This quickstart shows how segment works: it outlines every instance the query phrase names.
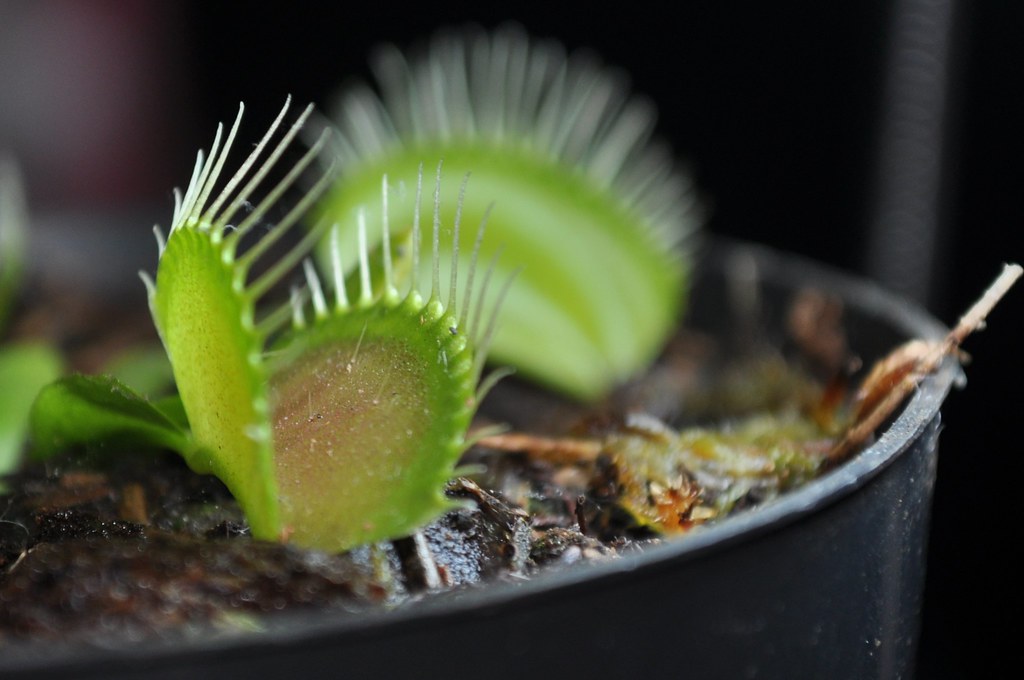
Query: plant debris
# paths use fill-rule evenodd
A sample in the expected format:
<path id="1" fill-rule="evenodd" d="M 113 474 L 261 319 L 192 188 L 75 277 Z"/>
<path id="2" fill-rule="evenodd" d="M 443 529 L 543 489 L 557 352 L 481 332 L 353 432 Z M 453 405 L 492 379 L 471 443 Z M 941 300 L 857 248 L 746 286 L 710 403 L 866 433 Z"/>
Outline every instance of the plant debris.
<path id="1" fill-rule="evenodd" d="M 958 353 L 960 346 L 967 336 L 984 327 L 985 319 L 997 303 L 1024 273 L 1024 268 L 1017 264 L 1006 264 L 997 278 L 984 293 L 960 319 L 955 327 L 941 341 L 912 340 L 896 349 L 874 366 L 856 394 L 854 423 L 837 443 L 828 456 L 834 461 L 842 460 L 869 440 L 875 431 L 913 391 L 923 378 L 937 369 L 944 358 Z"/>

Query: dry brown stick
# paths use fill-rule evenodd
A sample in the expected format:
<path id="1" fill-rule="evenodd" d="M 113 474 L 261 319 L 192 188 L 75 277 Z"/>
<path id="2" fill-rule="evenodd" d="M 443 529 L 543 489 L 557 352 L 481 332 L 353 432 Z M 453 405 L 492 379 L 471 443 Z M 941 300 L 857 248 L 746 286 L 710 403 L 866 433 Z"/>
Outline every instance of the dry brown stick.
<path id="1" fill-rule="evenodd" d="M 602 447 L 599 441 L 571 438 L 555 438 L 517 432 L 508 432 L 484 436 L 475 441 L 478 445 L 492 449 L 511 452 L 528 452 L 538 457 L 557 462 L 581 462 L 592 461 L 600 454 Z"/>
<path id="2" fill-rule="evenodd" d="M 861 446 L 913 391 L 924 377 L 936 370 L 946 356 L 955 353 L 966 337 L 983 326 L 986 317 L 1003 296 L 1024 273 L 1024 268 L 1017 264 L 1005 264 L 1001 273 L 982 295 L 960 319 L 957 324 L 941 341 L 925 344 L 923 351 L 913 356 L 900 358 L 897 366 L 889 367 L 888 374 L 902 370 L 906 373 L 869 412 L 855 422 L 830 452 L 828 458 L 834 462 L 841 460 Z M 894 351 L 878 364 L 883 365 L 910 345 L 904 345 Z M 874 377 L 874 371 L 866 378 L 866 383 Z M 912 361 L 913 365 L 907 368 L 906 361 Z M 879 381 L 886 376 L 879 376 Z"/>

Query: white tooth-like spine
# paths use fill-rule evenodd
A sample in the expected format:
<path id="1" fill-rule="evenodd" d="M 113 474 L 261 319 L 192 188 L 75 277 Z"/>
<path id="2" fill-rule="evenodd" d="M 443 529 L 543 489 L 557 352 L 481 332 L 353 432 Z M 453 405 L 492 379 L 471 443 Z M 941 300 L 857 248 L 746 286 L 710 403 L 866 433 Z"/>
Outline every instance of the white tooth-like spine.
<path id="1" fill-rule="evenodd" d="M 380 94 L 363 85 L 355 86 L 340 96 L 334 117 L 340 132 L 334 146 L 344 169 L 384 158 L 398 148 L 430 142 L 464 139 L 514 145 L 583 171 L 601 189 L 611 189 L 640 216 L 643 227 L 668 249 L 681 249 L 699 222 L 694 188 L 687 174 L 673 162 L 671 153 L 653 138 L 657 112 L 647 99 L 631 95 L 625 73 L 605 67 L 587 51 L 568 54 L 557 42 L 531 39 L 519 26 L 507 25 L 490 34 L 475 30 L 438 34 L 420 54 L 409 59 L 393 45 L 379 49 L 372 64 Z"/>
<path id="2" fill-rule="evenodd" d="M 447 299 L 442 301 L 440 288 L 441 238 L 442 221 L 440 209 L 442 166 L 440 162 L 437 167 L 432 202 L 431 258 L 432 290 L 426 299 L 417 288 L 420 252 L 420 219 L 423 190 L 423 168 L 421 163 L 418 173 L 411 236 L 411 252 L 412 282 L 403 302 L 394 291 L 390 245 L 390 231 L 388 213 L 388 193 L 392 190 L 385 175 L 381 183 L 382 218 L 381 264 L 384 275 L 383 289 L 373 291 L 369 245 L 366 235 L 368 229 L 366 211 L 361 209 L 357 212 L 358 248 L 356 262 L 359 290 L 358 308 L 365 308 L 377 304 L 396 305 L 410 303 L 425 310 L 451 316 L 450 330 L 453 334 L 462 331 L 474 346 L 473 366 L 477 379 L 482 372 L 490 339 L 494 331 L 497 312 L 512 280 L 518 271 L 509 276 L 494 299 L 487 300 L 489 284 L 501 249 L 494 254 L 478 286 L 475 285 L 479 253 L 486 229 L 487 215 L 480 221 L 466 273 L 466 289 L 460 306 L 457 296 L 458 284 L 457 266 L 452 267 Z M 346 284 L 346 273 L 339 243 L 340 226 L 333 224 L 328 237 L 328 280 L 332 283 L 335 295 L 333 314 L 343 315 L 351 311 Z M 319 276 L 310 260 L 305 260 L 303 265 L 307 282 L 308 297 L 312 300 L 314 315 L 318 321 L 328 318 L 330 314 Z M 453 232 L 450 257 L 452 264 L 459 261 L 459 232 L 462 215 L 462 203 L 470 178 L 468 174 L 462 180 L 452 228 Z M 299 299 L 293 295 L 293 326 L 304 328 L 306 315 L 294 307 Z"/>

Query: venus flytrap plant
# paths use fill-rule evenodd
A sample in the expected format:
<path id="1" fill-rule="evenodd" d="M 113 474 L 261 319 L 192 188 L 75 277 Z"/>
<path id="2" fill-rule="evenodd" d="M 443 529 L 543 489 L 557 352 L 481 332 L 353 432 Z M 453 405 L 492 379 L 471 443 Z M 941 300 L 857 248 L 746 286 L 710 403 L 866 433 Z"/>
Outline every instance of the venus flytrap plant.
<path id="1" fill-rule="evenodd" d="M 690 183 L 673 165 L 670 155 L 650 140 L 654 119 L 653 106 L 627 94 L 624 79 L 581 54 L 567 56 L 558 44 L 531 40 L 518 29 L 508 27 L 493 34 L 436 38 L 425 55 L 408 60 L 393 47 L 381 52 L 375 66 L 381 94 L 364 87 L 349 90 L 338 102 L 333 146 L 340 161 L 340 178 L 319 211 L 342 225 L 342 248 L 351 257 L 356 250 L 358 211 L 376 191 L 376 181 L 386 171 L 395 182 L 413 182 L 421 158 L 443 158 L 449 172 L 472 172 L 475 191 L 462 205 L 468 220 L 482 219 L 491 197 L 500 197 L 500 209 L 490 218 L 484 255 L 502 246 L 501 270 L 524 268 L 501 311 L 502 324 L 491 349 L 492 357 L 543 383 L 579 399 L 594 400 L 647 366 L 663 345 L 679 316 L 688 277 L 692 233 L 698 222 Z M 412 218 L 407 207 L 395 215 L 406 223 Z M 454 187 L 446 188 L 445 202 L 454 199 Z M 464 234 L 464 253 L 469 251 L 470 235 Z M 377 243 L 379 230 L 368 234 Z M 380 221 L 368 215 L 370 225 Z"/>
<path id="2" fill-rule="evenodd" d="M 288 108 L 287 103 L 265 136 L 214 199 L 214 191 L 241 122 L 242 111 L 224 140 L 219 128 L 208 160 L 201 153 L 186 193 L 177 195 L 172 225 L 165 239 L 156 229 L 160 255 L 155 280 L 144 274 L 152 315 L 172 366 L 180 400 L 150 403 L 114 379 L 74 376 L 47 387 L 35 402 L 33 427 L 36 454 L 44 457 L 73 444 L 121 440 L 176 449 L 196 472 L 215 474 L 236 497 L 256 537 L 337 552 L 366 542 L 406 535 L 452 506 L 442 492 L 466 443 L 464 436 L 481 395 L 478 385 L 493 320 L 487 321 L 484 284 L 457 294 L 458 267 L 451 269 L 447 298 L 440 285 L 440 167 L 434 197 L 431 268 L 433 284 L 427 298 L 412 284 L 402 296 L 394 283 L 391 248 L 381 248 L 381 289 L 374 290 L 365 238 L 357 252 L 359 287 L 350 301 L 336 229 L 331 240 L 328 294 L 308 259 L 304 263 L 306 291 L 294 290 L 291 301 L 269 309 L 262 300 L 299 266 L 328 226 L 324 222 L 255 276 L 254 265 L 297 224 L 334 178 L 325 171 L 275 226 L 253 242 L 241 245 L 323 150 L 323 135 L 254 208 L 247 202 L 293 140 L 311 111 L 307 108 L 267 154 Z M 421 179 L 418 175 L 411 233 L 413 270 L 419 269 Z M 381 191 L 383 240 L 389 242 L 388 211 L 389 187 L 386 177 Z M 473 279 L 476 257 L 471 258 L 467 278 Z M 453 229 L 458 232 L 461 211 L 457 208 Z"/>

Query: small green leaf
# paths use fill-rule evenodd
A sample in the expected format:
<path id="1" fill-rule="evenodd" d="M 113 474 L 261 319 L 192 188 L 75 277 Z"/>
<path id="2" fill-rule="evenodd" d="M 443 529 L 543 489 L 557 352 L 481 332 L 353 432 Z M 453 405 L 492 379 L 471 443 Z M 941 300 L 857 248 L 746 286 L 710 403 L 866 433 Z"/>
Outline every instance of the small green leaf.
<path id="1" fill-rule="evenodd" d="M 188 420 L 183 404 L 179 395 L 175 394 L 155 400 L 151 402 L 153 406 L 172 422 L 179 426 L 182 430 L 190 430 L 190 426 Z"/>
<path id="2" fill-rule="evenodd" d="M 198 446 L 187 432 L 138 394 L 110 376 L 94 376 L 72 375 L 63 378 L 43 388 L 32 406 L 31 425 L 32 454 L 35 459 L 43 459 L 74 446 L 99 444 L 103 446 L 135 446 L 169 448 L 182 454 L 187 460 L 194 457 Z"/>
<path id="3" fill-rule="evenodd" d="M 10 346 L 0 350 L 0 475 L 9 472 L 19 464 L 21 451 L 29 428 L 29 415 L 32 402 L 39 390 L 57 378 L 62 373 L 62 361 L 57 352 L 44 344 Z"/>
<path id="4" fill-rule="evenodd" d="M 137 347 L 120 354 L 104 367 L 100 372 L 115 378 L 137 392 L 150 397 L 165 394 L 174 388 L 174 379 L 172 367 L 163 348 L 157 344 Z"/>

